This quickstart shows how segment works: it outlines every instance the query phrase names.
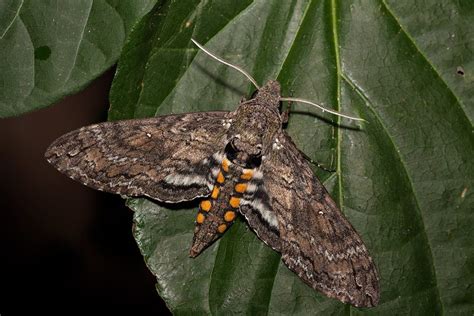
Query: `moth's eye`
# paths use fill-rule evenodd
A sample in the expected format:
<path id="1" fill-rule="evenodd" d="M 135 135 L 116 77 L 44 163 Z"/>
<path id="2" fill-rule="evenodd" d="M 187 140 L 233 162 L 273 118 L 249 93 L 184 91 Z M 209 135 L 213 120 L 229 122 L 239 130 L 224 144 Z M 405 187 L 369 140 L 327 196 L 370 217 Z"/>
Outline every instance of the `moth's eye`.
<path id="1" fill-rule="evenodd" d="M 233 161 L 234 161 L 237 156 L 237 151 L 233 143 L 233 141 L 231 141 L 226 145 L 225 149 L 225 153 L 228 160 Z"/>
<path id="2" fill-rule="evenodd" d="M 249 168 L 255 168 L 260 166 L 262 159 L 262 144 L 258 144 L 254 147 L 256 147 L 258 151 L 258 153 L 251 155 L 249 155 L 248 159 L 246 162 L 246 167 Z"/>
<path id="3" fill-rule="evenodd" d="M 246 167 L 250 169 L 256 168 L 260 166 L 262 161 L 262 155 L 260 154 L 256 154 L 258 155 L 250 155 L 248 160 L 246 162 Z"/>

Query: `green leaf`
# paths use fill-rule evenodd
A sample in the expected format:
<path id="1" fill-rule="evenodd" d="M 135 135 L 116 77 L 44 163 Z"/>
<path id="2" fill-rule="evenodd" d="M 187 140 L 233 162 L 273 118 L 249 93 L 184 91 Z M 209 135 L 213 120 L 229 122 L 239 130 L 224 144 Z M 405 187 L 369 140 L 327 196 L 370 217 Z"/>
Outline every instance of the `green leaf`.
<path id="1" fill-rule="evenodd" d="M 54 1 L 16 0 L 4 0 L 0 4 L 0 117 L 14 116 L 50 105 L 66 95 L 78 91 L 102 73 L 116 61 L 121 51 L 126 36 L 137 21 L 152 8 L 156 0 L 121 1 L 117 0 L 58 0 Z"/>
<path id="2" fill-rule="evenodd" d="M 356 1 L 228 1 L 189 1 L 164 2 L 144 18 L 131 35 L 119 64 L 111 95 L 110 119 L 142 117 L 172 113 L 217 110 L 234 110 L 242 96 L 252 93 L 252 86 L 241 74 L 199 52 L 189 39 L 193 37 L 219 56 L 244 68 L 261 83 L 277 78 L 283 86 L 283 94 L 306 98 L 368 121 L 359 128 L 352 122 L 329 116 L 305 105 L 294 104 L 288 130 L 298 147 L 315 160 L 337 171 L 331 174 L 316 170 L 342 210 L 362 236 L 375 260 L 381 276 L 381 304 L 364 312 L 383 315 L 408 314 L 471 314 L 474 309 L 473 193 L 474 165 L 474 139 L 472 135 L 473 105 L 473 73 L 474 3 L 467 1 Z M 216 243 L 194 260 L 188 257 L 198 202 L 174 207 L 136 198 L 128 204 L 135 212 L 135 237 L 149 268 L 157 278 L 157 289 L 174 314 L 269 314 L 274 315 L 359 314 L 363 311 L 325 297 L 304 284 L 280 262 L 279 255 L 260 241 L 241 219 Z"/>

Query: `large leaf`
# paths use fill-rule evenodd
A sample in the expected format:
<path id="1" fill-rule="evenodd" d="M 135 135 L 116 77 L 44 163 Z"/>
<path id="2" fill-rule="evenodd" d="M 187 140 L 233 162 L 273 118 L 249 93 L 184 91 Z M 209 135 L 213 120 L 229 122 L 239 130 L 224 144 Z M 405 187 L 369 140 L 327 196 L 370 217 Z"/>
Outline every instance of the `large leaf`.
<path id="1" fill-rule="evenodd" d="M 473 193 L 472 195 L 474 140 L 472 135 L 473 103 L 473 3 L 466 1 L 402 1 L 398 0 L 328 1 L 188 1 L 164 2 L 144 18 L 131 36 L 120 61 L 111 97 L 110 119 L 151 116 L 169 113 L 234 109 L 243 95 L 249 95 L 253 88 L 242 75 L 200 53 L 189 41 L 191 36 L 200 41 L 217 54 L 249 71 L 260 83 L 276 77 L 283 85 L 283 93 L 313 100 L 369 121 L 359 128 L 352 122 L 328 116 L 302 105 L 296 105 L 287 128 L 297 145 L 310 157 L 336 170 L 333 174 L 317 171 L 343 211 L 363 237 L 379 269 L 382 289 L 380 306 L 366 311 L 375 314 L 471 314 L 474 309 Z M 280 262 L 279 255 L 261 242 L 242 220 L 238 222 L 221 239 L 196 259 L 188 258 L 198 202 L 180 206 L 158 205 L 148 200 L 129 200 L 130 207 L 135 210 L 135 237 L 150 269 L 157 277 L 157 290 L 175 314 L 317 314 L 358 314 L 359 310 L 323 296 L 306 286 Z"/>
<path id="2" fill-rule="evenodd" d="M 138 19 L 148 12 L 157 0 L 122 1 L 118 0 L 55 0 L 46 1 L 26 0 L 1 0 L 0 8 L 0 117 L 17 115 L 52 104 L 60 98 L 79 90 L 115 63 L 121 51 L 126 36 Z"/>

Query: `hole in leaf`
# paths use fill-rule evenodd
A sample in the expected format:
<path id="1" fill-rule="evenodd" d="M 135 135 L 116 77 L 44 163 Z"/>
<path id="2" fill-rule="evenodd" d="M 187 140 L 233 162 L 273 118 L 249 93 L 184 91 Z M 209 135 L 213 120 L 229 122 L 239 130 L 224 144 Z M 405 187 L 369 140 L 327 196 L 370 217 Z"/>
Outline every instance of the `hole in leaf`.
<path id="1" fill-rule="evenodd" d="M 36 48 L 34 53 L 35 57 L 35 59 L 43 60 L 47 60 L 50 56 L 51 54 L 51 50 L 49 46 L 41 46 Z"/>

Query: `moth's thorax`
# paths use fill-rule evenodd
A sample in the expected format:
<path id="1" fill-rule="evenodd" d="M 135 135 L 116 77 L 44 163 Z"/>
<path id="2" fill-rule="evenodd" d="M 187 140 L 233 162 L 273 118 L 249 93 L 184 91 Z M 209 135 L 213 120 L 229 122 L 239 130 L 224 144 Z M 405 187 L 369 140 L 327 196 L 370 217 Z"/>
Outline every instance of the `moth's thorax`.
<path id="1" fill-rule="evenodd" d="M 253 99 L 242 103 L 236 111 L 234 120 L 228 132 L 228 139 L 235 154 L 233 157 L 229 157 L 233 162 L 245 167 L 254 167 L 254 164 L 249 165 L 249 160 L 253 159 L 257 156 L 261 156 L 268 151 L 273 142 L 274 136 L 282 127 L 282 120 L 279 110 L 280 86 L 278 82 L 274 81 L 269 81 L 266 85 L 261 88 Z"/>
<path id="2" fill-rule="evenodd" d="M 252 193 L 252 188 L 250 182 L 258 173 L 253 169 L 245 169 L 238 165 L 234 164 L 222 154 L 216 154 L 211 158 L 216 160 L 220 165 L 211 171 L 214 183 L 210 196 L 200 202 L 199 211 L 196 218 L 196 226 L 193 239 L 193 244 L 190 251 L 190 256 L 194 257 L 211 244 L 230 227 L 235 219 L 241 202 L 246 194 Z"/>

